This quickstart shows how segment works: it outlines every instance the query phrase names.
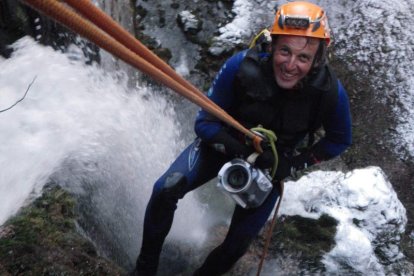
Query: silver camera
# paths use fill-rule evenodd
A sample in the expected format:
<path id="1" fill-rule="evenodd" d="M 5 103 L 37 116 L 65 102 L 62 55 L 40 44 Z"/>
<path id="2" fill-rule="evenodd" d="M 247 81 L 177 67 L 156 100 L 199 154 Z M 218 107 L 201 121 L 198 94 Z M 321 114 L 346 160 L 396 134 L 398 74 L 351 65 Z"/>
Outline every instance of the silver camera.
<path id="1" fill-rule="evenodd" d="M 226 194 L 235 200 L 237 204 L 244 208 L 254 208 L 261 205 L 270 193 L 273 187 L 269 176 L 259 169 L 254 167 L 249 163 L 242 159 L 236 158 L 223 165 L 218 174 L 218 182 L 217 186 Z"/>

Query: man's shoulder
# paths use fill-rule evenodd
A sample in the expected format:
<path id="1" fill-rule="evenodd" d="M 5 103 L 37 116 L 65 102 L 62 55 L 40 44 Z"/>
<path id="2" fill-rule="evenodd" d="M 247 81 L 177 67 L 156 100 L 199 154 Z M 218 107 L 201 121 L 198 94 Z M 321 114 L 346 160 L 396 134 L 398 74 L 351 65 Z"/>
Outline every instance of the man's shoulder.
<path id="1" fill-rule="evenodd" d="M 225 64 L 240 64 L 246 57 L 248 53 L 249 49 L 244 49 L 246 50 L 242 50 L 235 53 L 228 59 L 227 60 Z"/>
<path id="2" fill-rule="evenodd" d="M 243 61 L 246 57 L 248 50 L 244 50 L 238 52 L 234 54 L 229 58 L 226 61 L 222 66 L 219 72 L 218 71 L 218 76 L 222 76 L 233 75 L 237 73 Z"/>
<path id="3" fill-rule="evenodd" d="M 332 92 L 337 91 L 337 84 L 338 80 L 335 73 L 334 72 L 331 67 L 327 64 L 318 69 L 311 77 L 309 81 L 308 80 L 308 85 L 321 92 Z"/>

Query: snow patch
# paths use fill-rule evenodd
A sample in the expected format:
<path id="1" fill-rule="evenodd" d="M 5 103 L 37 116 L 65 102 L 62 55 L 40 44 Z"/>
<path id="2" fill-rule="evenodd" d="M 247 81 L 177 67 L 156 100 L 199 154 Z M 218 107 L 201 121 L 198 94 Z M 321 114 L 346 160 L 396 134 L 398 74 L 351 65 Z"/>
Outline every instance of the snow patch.
<path id="1" fill-rule="evenodd" d="M 313 172 L 303 177 L 296 182 L 286 182 L 285 187 L 285 194 L 281 206 L 281 214 L 288 215 L 297 215 L 317 219 L 323 212 L 335 218 L 339 221 L 336 237 L 336 246 L 325 256 L 323 261 L 330 272 L 340 271 L 342 265 L 346 263 L 357 271 L 363 273 L 373 271 L 382 275 L 384 270 L 378 257 L 374 251 L 381 252 L 381 257 L 391 262 L 404 257 L 398 247 L 398 243 L 407 223 L 406 210 L 398 199 L 394 190 L 381 169 L 376 167 L 362 168 L 345 174 L 341 172 L 327 172 L 319 171 Z"/>

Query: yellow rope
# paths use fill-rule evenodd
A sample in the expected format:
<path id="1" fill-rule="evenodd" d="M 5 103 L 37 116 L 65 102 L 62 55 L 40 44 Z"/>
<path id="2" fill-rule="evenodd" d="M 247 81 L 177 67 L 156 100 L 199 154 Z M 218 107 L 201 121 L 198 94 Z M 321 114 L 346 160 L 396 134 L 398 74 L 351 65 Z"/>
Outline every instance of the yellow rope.
<path id="1" fill-rule="evenodd" d="M 252 127 L 251 131 L 258 133 L 264 136 L 266 140 L 267 141 L 268 141 L 271 147 L 274 157 L 275 161 L 272 167 L 271 173 L 272 181 L 274 177 L 275 176 L 278 165 L 278 156 L 276 146 L 277 137 L 275 133 L 271 130 L 266 129 L 260 126 L 257 127 L 253 128 Z"/>
<path id="2" fill-rule="evenodd" d="M 256 276 L 260 276 L 264 261 L 267 254 L 273 232 L 276 222 L 277 216 L 281 203 L 284 190 L 284 183 L 279 181 L 280 187 L 280 195 L 276 207 L 271 223 L 270 227 L 268 232 L 267 232 L 265 245 L 263 249 L 262 255 L 260 260 Z M 266 141 L 270 144 L 275 160 L 271 172 L 272 181 L 277 169 L 279 160 L 277 151 L 276 146 L 277 136 L 273 131 L 266 129 L 261 126 L 256 127 L 250 130 L 265 137 L 265 141 Z"/>

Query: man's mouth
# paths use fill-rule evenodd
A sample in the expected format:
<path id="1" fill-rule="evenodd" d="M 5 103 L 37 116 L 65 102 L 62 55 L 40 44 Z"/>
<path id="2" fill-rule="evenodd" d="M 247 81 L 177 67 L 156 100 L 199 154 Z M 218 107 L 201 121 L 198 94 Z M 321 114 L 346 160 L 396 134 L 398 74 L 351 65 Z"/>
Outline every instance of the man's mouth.
<path id="1" fill-rule="evenodd" d="M 289 73 L 282 69 L 281 70 L 281 74 L 283 79 L 288 80 L 290 80 L 296 77 L 296 74 L 294 73 Z"/>

